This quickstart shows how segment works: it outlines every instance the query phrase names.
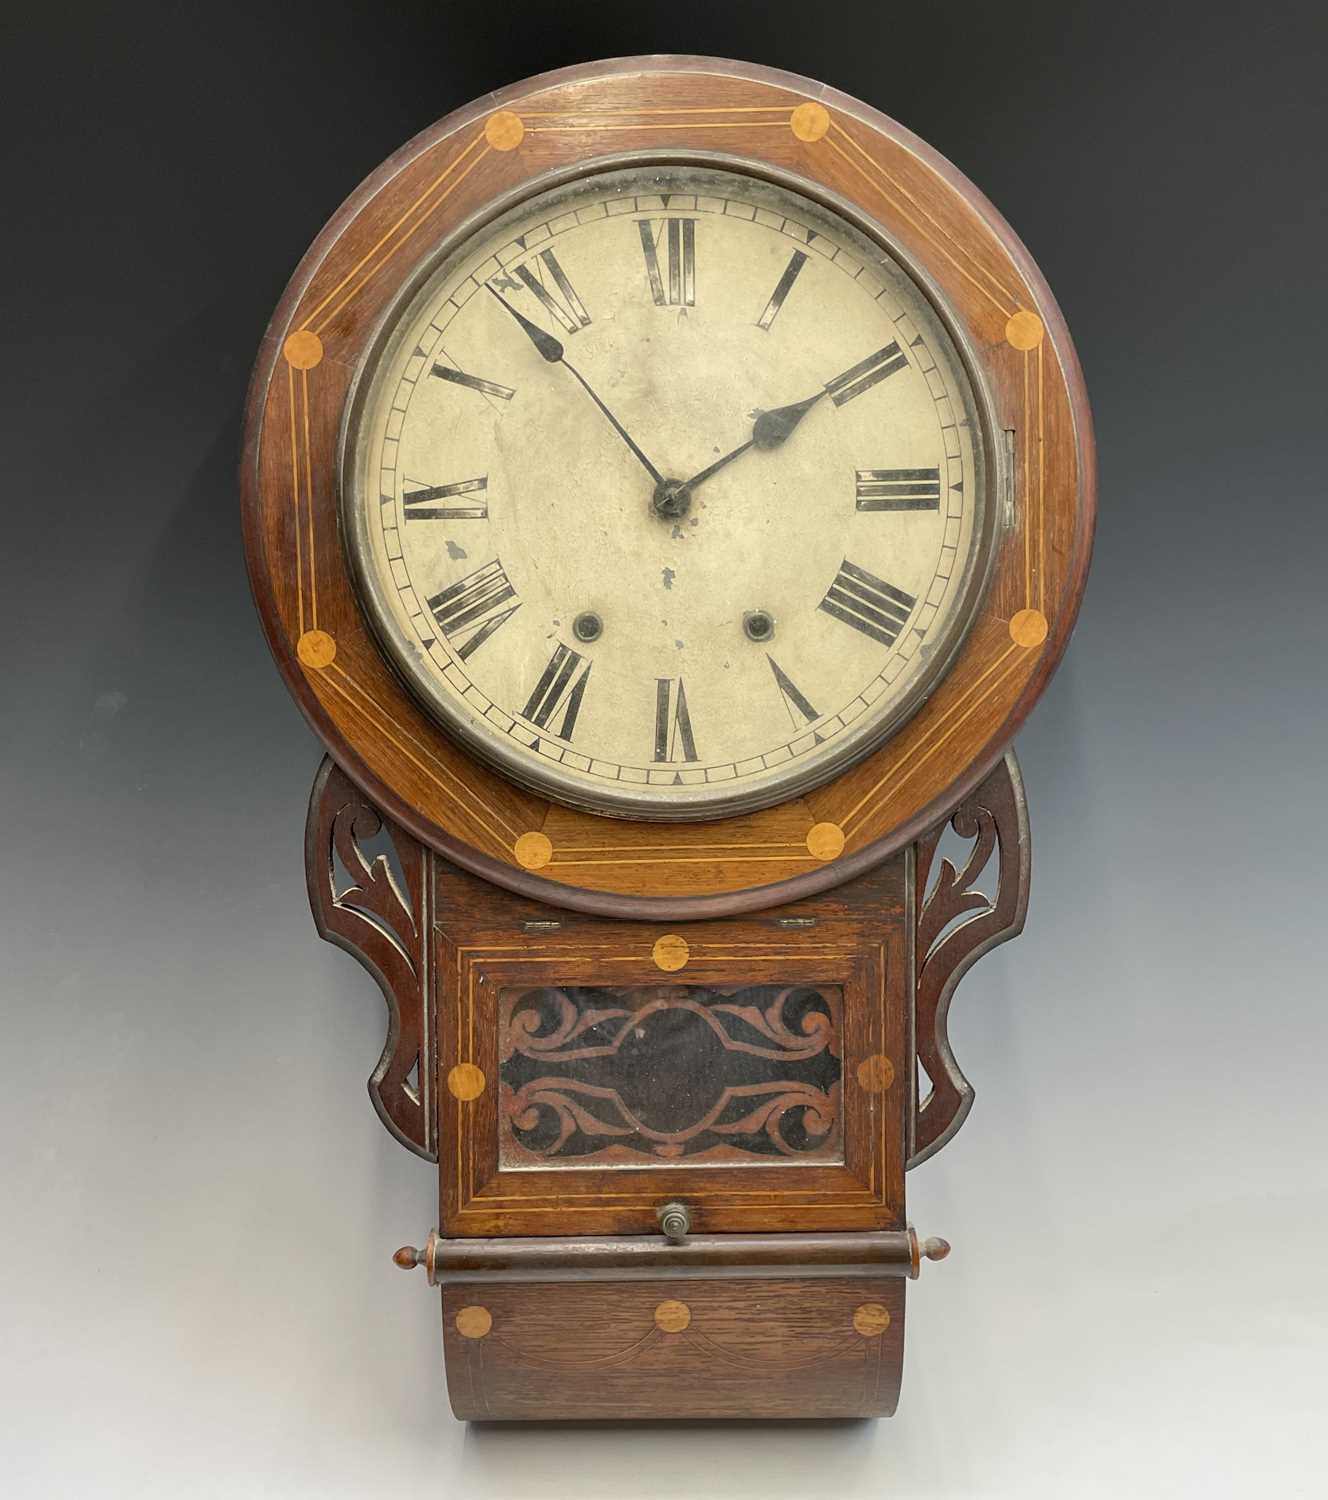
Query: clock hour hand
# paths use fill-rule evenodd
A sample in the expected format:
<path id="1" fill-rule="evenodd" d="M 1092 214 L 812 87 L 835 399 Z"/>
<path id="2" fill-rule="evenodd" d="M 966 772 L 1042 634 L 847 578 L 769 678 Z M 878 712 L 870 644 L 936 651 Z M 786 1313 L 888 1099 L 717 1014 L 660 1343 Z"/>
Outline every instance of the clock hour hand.
<path id="1" fill-rule="evenodd" d="M 752 448 L 767 450 L 780 446 L 794 430 L 810 408 L 828 392 L 825 388 L 802 401 L 768 411 L 761 411 L 756 417 L 751 438 L 686 481 L 687 488 L 691 490 Z"/>
<path id="2" fill-rule="evenodd" d="M 827 382 L 821 389 L 803 400 L 757 414 L 750 440 L 728 453 L 685 483 L 687 490 L 691 490 L 752 447 L 763 450 L 774 449 L 783 444 L 810 410 L 828 394 L 837 405 L 843 405 L 908 363 L 897 346 L 893 342 Z"/>
<path id="3" fill-rule="evenodd" d="M 828 393 L 828 388 L 824 388 L 802 401 L 758 414 L 754 424 L 752 442 L 758 448 L 766 450 L 778 447 L 789 437 L 810 409 Z"/>
<path id="4" fill-rule="evenodd" d="M 545 360 L 551 363 L 560 363 L 579 383 L 658 486 L 664 485 L 665 479 L 577 369 L 566 360 L 564 347 L 560 340 L 541 329 L 513 307 L 490 285 L 488 289 L 498 302 L 516 321 Z"/>

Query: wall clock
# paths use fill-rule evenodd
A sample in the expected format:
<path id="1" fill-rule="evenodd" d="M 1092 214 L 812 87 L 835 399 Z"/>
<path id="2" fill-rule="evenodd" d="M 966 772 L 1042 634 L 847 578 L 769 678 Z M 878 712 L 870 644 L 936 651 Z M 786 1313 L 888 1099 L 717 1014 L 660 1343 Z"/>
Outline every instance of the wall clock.
<path id="1" fill-rule="evenodd" d="M 1064 650 L 1085 581 L 1094 517 L 1089 411 L 1069 337 L 1047 287 L 1008 227 L 961 174 L 897 124 L 820 84 L 749 65 L 690 57 L 594 63 L 532 79 L 447 117 L 388 160 L 341 208 L 298 268 L 262 344 L 251 388 L 242 480 L 247 556 L 259 613 L 282 675 L 328 752 L 311 797 L 305 863 L 319 932 L 359 956 L 387 996 L 389 1034 L 369 1091 L 388 1130 L 439 1169 L 438 1228 L 396 1258 L 440 1290 L 449 1397 L 461 1418 L 885 1415 L 899 1395 L 905 1282 L 949 1247 L 917 1236 L 905 1216 L 904 1174 L 952 1137 L 974 1097 L 945 1036 L 950 994 L 975 957 L 1021 928 L 1028 893 L 1029 829 L 1010 742 Z M 939 853 L 948 826 L 965 853 Z"/>

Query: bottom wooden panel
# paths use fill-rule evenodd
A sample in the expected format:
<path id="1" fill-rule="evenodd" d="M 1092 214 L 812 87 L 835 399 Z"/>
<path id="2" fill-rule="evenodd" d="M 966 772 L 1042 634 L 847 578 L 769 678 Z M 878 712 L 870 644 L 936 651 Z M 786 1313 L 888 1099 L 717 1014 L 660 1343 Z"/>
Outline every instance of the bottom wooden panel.
<path id="1" fill-rule="evenodd" d="M 447 1379 L 453 1412 L 462 1420 L 708 1418 L 832 1418 L 889 1416 L 896 1409 L 902 1368 L 905 1281 L 898 1278 L 847 1277 L 842 1279 L 730 1280 L 672 1280 L 599 1283 L 471 1283 L 443 1288 L 442 1301 Z"/>

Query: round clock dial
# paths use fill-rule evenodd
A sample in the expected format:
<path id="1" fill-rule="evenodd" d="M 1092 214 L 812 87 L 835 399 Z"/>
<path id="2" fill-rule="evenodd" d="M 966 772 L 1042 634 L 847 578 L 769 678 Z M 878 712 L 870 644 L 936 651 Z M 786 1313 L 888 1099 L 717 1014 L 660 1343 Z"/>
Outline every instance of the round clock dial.
<path id="1" fill-rule="evenodd" d="M 542 795 L 602 813 L 670 819 L 718 817 L 775 803 L 825 781 L 879 744 L 925 697 L 961 636 L 981 586 L 992 518 L 982 408 L 964 361 L 924 292 L 894 256 L 837 214 L 786 188 L 728 169 L 647 165 L 602 173 L 532 196 L 446 253 L 391 310 L 356 381 L 342 446 L 343 529 L 366 612 L 415 697 L 474 753 Z"/>

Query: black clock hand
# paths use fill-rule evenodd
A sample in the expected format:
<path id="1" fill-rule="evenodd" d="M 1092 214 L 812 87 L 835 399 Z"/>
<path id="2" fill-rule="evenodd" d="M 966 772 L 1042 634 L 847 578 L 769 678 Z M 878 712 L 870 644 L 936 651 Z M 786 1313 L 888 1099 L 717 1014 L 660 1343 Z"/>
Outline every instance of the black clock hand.
<path id="1" fill-rule="evenodd" d="M 776 448 L 783 443 L 814 404 L 827 394 L 827 387 L 812 396 L 796 403 L 758 414 L 753 425 L 753 434 L 750 439 L 686 481 L 687 490 L 693 489 L 753 447 L 764 450 Z"/>
<path id="2" fill-rule="evenodd" d="M 751 439 L 717 461 L 685 483 L 685 489 L 689 492 L 752 447 L 767 450 L 779 447 L 788 438 L 810 409 L 828 394 L 839 406 L 863 393 L 907 363 L 897 344 L 893 342 L 835 377 L 809 398 L 772 410 L 759 413 L 755 420 Z"/>
<path id="3" fill-rule="evenodd" d="M 504 300 L 494 288 L 486 283 L 488 289 L 498 302 L 518 323 L 542 356 L 551 363 L 563 362 L 565 353 L 562 343 L 530 321 Z"/>
<path id="4" fill-rule="evenodd" d="M 581 374 L 566 360 L 564 347 L 558 339 L 542 330 L 504 300 L 493 287 L 488 288 L 502 307 L 515 319 L 545 360 L 551 363 L 561 363 L 576 379 L 659 487 L 665 483 L 662 475 Z"/>
<path id="5" fill-rule="evenodd" d="M 753 440 L 749 440 L 737 448 L 726 454 L 685 482 L 687 488 L 691 490 L 716 473 L 747 451 L 753 446 Z"/>

